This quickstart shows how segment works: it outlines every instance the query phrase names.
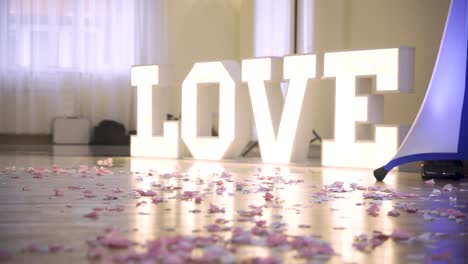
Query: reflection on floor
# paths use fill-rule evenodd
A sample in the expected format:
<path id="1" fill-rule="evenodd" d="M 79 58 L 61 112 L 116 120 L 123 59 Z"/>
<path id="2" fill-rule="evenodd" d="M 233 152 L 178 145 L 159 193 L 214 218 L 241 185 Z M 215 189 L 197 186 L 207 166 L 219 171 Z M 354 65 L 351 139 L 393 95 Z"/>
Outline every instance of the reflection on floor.
<path id="1" fill-rule="evenodd" d="M 141 263 L 228 262 L 267 263 L 323 262 L 332 263 L 425 263 L 435 261 L 461 263 L 468 257 L 468 226 L 467 221 L 468 181 L 424 183 L 417 173 L 392 172 L 383 183 L 376 183 L 370 170 L 322 168 L 318 166 L 275 166 L 259 164 L 253 159 L 236 162 L 203 162 L 188 160 L 164 160 L 122 157 L 112 157 L 112 168 L 106 162 L 96 167 L 97 161 L 105 158 L 70 154 L 52 156 L 53 150 L 33 151 L 5 149 L 0 148 L 0 262 L 23 263 L 75 263 L 92 262 Z"/>

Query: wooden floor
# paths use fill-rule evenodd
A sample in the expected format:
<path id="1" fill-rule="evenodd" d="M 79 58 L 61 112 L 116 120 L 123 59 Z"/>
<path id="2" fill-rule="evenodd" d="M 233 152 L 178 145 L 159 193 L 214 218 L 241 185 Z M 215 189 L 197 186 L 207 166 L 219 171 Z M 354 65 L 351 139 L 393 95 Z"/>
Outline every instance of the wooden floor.
<path id="1" fill-rule="evenodd" d="M 321 168 L 317 166 L 271 166 L 257 163 L 258 159 L 252 158 L 241 161 L 211 162 L 163 160 L 122 157 L 113 157 L 113 167 L 102 169 L 94 168 L 97 161 L 107 158 L 75 155 L 54 156 L 50 151 L 3 151 L 0 145 L 0 263 L 130 263 L 239 262 L 254 263 L 255 257 L 268 261 L 286 263 L 465 263 L 468 258 L 468 220 L 465 215 L 468 211 L 468 181 L 436 181 L 434 186 L 423 182 L 417 173 L 391 172 L 383 183 L 375 183 L 371 170 Z M 400 216 L 386 215 L 391 209 Z"/>

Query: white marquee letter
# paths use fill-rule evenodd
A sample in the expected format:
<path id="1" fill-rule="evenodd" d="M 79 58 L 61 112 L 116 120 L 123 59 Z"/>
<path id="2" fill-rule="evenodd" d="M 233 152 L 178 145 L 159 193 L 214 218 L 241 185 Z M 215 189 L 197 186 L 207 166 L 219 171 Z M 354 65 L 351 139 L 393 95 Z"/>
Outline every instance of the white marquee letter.
<path id="1" fill-rule="evenodd" d="M 230 158 L 237 157 L 248 142 L 250 138 L 250 113 L 248 105 L 248 95 L 246 89 L 241 88 L 240 77 L 240 68 L 238 63 L 234 61 L 223 61 L 221 62 L 212 62 L 196 63 L 182 84 L 182 138 L 195 159 L 218 160 L 225 158 Z M 211 137 L 211 119 L 208 95 L 199 89 L 198 84 L 219 83 L 219 137 Z"/>
<path id="2" fill-rule="evenodd" d="M 279 86 L 283 61 L 281 58 L 265 58 L 242 60 L 242 80 L 248 82 L 249 90 L 259 141 L 262 160 L 268 163 L 279 163 L 302 162 L 306 160 L 309 147 L 309 143 L 312 133 L 312 125 L 310 121 L 311 88 L 308 81 L 316 76 L 316 55 L 302 55 L 298 56 L 289 56 L 284 58 L 284 79 L 289 79 L 289 88 L 284 101 Z"/>
<path id="3" fill-rule="evenodd" d="M 379 167 L 393 157 L 407 131 L 407 127 L 394 125 L 378 126 L 374 129 L 374 124 L 383 124 L 383 95 L 364 95 L 363 90 L 368 93 L 375 84 L 376 92 L 402 91 L 407 92 L 411 90 L 413 85 L 414 55 L 414 49 L 408 48 L 396 48 L 394 49 L 387 49 L 343 52 L 326 53 L 324 61 L 324 78 L 336 78 L 335 123 L 334 131 L 335 137 L 333 141 L 327 140 L 322 143 L 322 166 L 330 166 L 364 168 L 372 168 Z M 369 141 L 374 133 L 375 142 Z"/>
<path id="4" fill-rule="evenodd" d="M 184 151 L 184 147 L 180 137 L 180 126 L 178 121 L 165 121 L 167 112 L 167 105 L 168 97 L 164 90 L 167 89 L 168 81 L 168 70 L 160 65 L 148 65 L 146 66 L 134 66 L 131 70 L 131 82 L 132 86 L 137 86 L 137 135 L 131 137 L 131 156 L 138 156 L 168 158 L 178 158 L 182 156 Z M 157 85 L 156 89 L 152 88 Z"/>

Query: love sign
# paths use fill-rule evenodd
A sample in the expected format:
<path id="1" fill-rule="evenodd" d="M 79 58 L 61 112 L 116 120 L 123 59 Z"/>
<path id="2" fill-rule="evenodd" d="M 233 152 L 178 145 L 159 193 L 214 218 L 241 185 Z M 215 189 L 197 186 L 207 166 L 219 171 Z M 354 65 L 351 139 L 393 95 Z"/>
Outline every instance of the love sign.
<path id="1" fill-rule="evenodd" d="M 165 121 L 165 105 L 169 99 L 164 91 L 169 83 L 167 69 L 164 65 L 133 66 L 131 70 L 132 85 L 137 87 L 137 135 L 131 137 L 131 155 L 164 158 L 181 158 L 190 152 L 195 159 L 218 160 L 237 157 L 251 138 L 251 115 L 254 119 L 263 162 L 283 164 L 302 162 L 306 160 L 313 125 L 311 121 L 312 88 L 310 80 L 316 78 L 316 54 L 279 57 L 256 58 L 243 60 L 241 65 L 234 61 L 202 62 L 195 64 L 182 84 L 182 119 L 178 121 Z M 335 140 L 325 140 L 322 145 L 322 165 L 372 168 L 392 157 L 405 135 L 405 126 L 383 125 L 383 92 L 407 92 L 412 89 L 414 72 L 414 48 L 402 48 L 324 53 L 324 78 L 334 78 L 336 85 L 335 116 Z M 219 85 L 219 137 L 211 137 L 211 117 L 208 106 L 209 96 L 199 86 L 214 83 Z M 374 141 L 359 141 L 360 128 L 363 124 L 375 128 Z M 288 91 L 284 99 L 280 90 L 280 81 L 289 81 Z M 371 94 L 360 94 L 361 86 L 376 87 Z M 241 83 L 246 83 L 248 88 L 243 87 Z"/>

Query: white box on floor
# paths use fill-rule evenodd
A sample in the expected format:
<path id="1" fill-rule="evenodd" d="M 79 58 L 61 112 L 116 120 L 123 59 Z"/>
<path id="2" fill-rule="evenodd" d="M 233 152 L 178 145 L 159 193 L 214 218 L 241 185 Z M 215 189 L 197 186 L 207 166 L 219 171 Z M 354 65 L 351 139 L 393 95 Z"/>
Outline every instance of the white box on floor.
<path id="1" fill-rule="evenodd" d="M 91 123 L 88 119 L 84 118 L 72 117 L 54 118 L 53 125 L 53 144 L 89 144 L 91 135 Z"/>

